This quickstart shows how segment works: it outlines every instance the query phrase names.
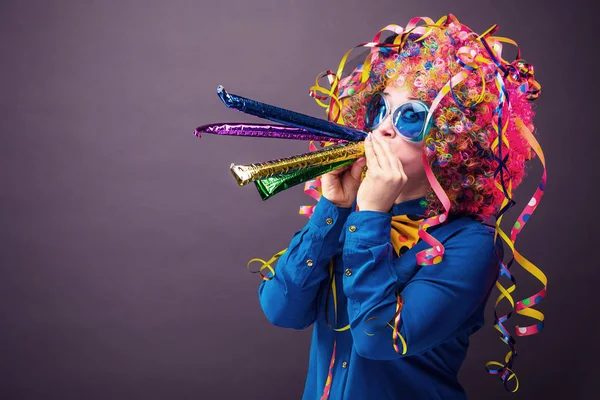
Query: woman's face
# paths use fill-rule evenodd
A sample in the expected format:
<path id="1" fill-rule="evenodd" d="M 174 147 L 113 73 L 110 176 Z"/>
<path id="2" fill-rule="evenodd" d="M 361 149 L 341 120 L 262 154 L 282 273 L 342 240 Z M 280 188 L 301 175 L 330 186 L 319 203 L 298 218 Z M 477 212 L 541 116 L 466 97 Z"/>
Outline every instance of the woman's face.
<path id="1" fill-rule="evenodd" d="M 411 142 L 405 139 L 398 134 L 393 127 L 391 114 L 399 106 L 411 100 L 415 100 L 405 88 L 396 86 L 388 85 L 383 93 L 387 100 L 391 108 L 389 115 L 374 129 L 372 134 L 380 135 L 384 140 L 388 141 L 392 150 L 402 164 L 409 182 L 421 182 L 426 179 L 425 171 L 422 160 L 421 152 L 422 142 Z"/>

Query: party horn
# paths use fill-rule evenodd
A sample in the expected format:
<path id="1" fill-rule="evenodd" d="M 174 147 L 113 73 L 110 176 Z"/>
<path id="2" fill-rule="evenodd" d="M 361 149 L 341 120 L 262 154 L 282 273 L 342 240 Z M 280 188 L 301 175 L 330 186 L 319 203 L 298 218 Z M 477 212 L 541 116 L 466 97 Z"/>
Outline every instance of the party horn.
<path id="1" fill-rule="evenodd" d="M 221 84 L 217 88 L 217 94 L 228 108 L 233 108 L 248 114 L 294 127 L 306 129 L 315 133 L 338 139 L 356 142 L 364 140 L 367 135 L 365 132 L 338 124 L 281 108 L 249 99 L 233 94 L 227 92 Z"/>
<path id="2" fill-rule="evenodd" d="M 327 141 L 338 142 L 346 140 L 328 137 L 303 128 L 292 127 L 288 126 L 267 124 L 224 123 L 218 123 L 200 126 L 194 131 L 197 137 L 201 138 L 202 133 L 246 137 L 252 137 L 275 138 L 301 140 Z"/>
<path id="3" fill-rule="evenodd" d="M 364 155 L 364 142 L 349 142 L 331 146 L 312 152 L 294 156 L 265 162 L 246 165 L 237 165 L 231 164 L 230 169 L 236 180 L 239 186 L 243 186 L 251 182 L 271 177 L 288 174 L 295 172 L 320 166 L 330 165 L 334 170 L 336 166 L 331 164 L 340 164 L 340 162 L 348 160 L 352 161 Z M 316 176 L 308 177 L 304 174 L 297 177 L 306 178 L 305 181 L 313 178 Z M 320 170 L 316 169 L 314 171 L 320 172 Z"/>
<path id="4" fill-rule="evenodd" d="M 300 170 L 295 171 L 285 174 L 281 174 L 266 178 L 257 180 L 254 182 L 257 189 L 262 200 L 266 200 L 269 198 L 282 191 L 315 178 L 333 170 L 340 168 L 353 163 L 355 159 L 350 159 L 325 165 L 319 165 Z"/>

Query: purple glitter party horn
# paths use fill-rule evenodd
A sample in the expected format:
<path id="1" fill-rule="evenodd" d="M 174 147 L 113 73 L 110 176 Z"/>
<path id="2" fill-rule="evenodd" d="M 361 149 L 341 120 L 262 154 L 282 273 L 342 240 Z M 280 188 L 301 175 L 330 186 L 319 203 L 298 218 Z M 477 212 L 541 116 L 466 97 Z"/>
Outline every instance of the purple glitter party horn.
<path id="1" fill-rule="evenodd" d="M 236 136 L 251 137 L 263 137 L 287 139 L 302 140 L 329 141 L 337 143 L 346 141 L 345 140 L 333 138 L 323 135 L 318 134 L 309 130 L 293 127 L 279 125 L 257 124 L 225 123 L 203 125 L 195 129 L 195 135 L 200 138 L 202 133 Z"/>

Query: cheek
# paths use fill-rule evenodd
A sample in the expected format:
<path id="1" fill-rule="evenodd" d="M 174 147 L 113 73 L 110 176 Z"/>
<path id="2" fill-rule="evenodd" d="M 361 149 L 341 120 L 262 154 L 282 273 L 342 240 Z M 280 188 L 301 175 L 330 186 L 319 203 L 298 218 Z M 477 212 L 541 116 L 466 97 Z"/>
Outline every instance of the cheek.
<path id="1" fill-rule="evenodd" d="M 400 139 L 401 142 L 397 143 L 394 149 L 396 155 L 402 164 L 405 172 L 408 177 L 419 177 L 425 174 L 422 161 L 421 152 L 421 144 L 413 144 Z"/>

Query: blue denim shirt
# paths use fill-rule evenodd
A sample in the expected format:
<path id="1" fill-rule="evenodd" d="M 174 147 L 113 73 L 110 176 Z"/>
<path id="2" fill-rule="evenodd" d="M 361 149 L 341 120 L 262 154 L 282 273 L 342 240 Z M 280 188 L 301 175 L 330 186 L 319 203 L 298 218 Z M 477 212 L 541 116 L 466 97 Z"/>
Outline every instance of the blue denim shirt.
<path id="1" fill-rule="evenodd" d="M 336 354 L 329 400 L 396 399 L 465 399 L 466 395 L 457 378 L 458 371 L 466 356 L 470 336 L 484 325 L 484 308 L 499 271 L 497 251 L 502 254 L 501 240 L 494 247 L 494 229 L 469 217 L 450 216 L 446 223 L 426 230 L 445 246 L 445 255 L 439 264 L 422 267 L 417 265 L 415 254 L 431 246 L 422 240 L 399 258 L 393 250 L 390 240 L 392 215 L 425 214 L 418 198 L 394 205 L 389 213 L 338 207 L 321 196 L 308 223 L 294 235 L 286 251 L 277 262 L 273 279 L 261 282 L 258 292 L 261 306 L 268 320 L 274 325 L 298 330 L 313 326 L 308 372 L 303 400 L 319 400 L 327 378 L 335 338 Z M 333 257 L 335 262 L 335 279 L 337 290 L 337 328 L 350 324 L 350 330 L 335 332 L 325 321 L 325 303 L 329 285 L 329 262 Z M 397 288 L 405 300 L 398 329 L 406 341 L 407 351 L 405 355 L 398 354 L 393 347 L 391 328 L 380 330 L 395 314 Z M 333 294 L 329 292 L 328 321 L 334 325 Z M 372 316 L 381 318 L 367 322 Z M 369 337 L 365 332 L 378 333 Z"/>

